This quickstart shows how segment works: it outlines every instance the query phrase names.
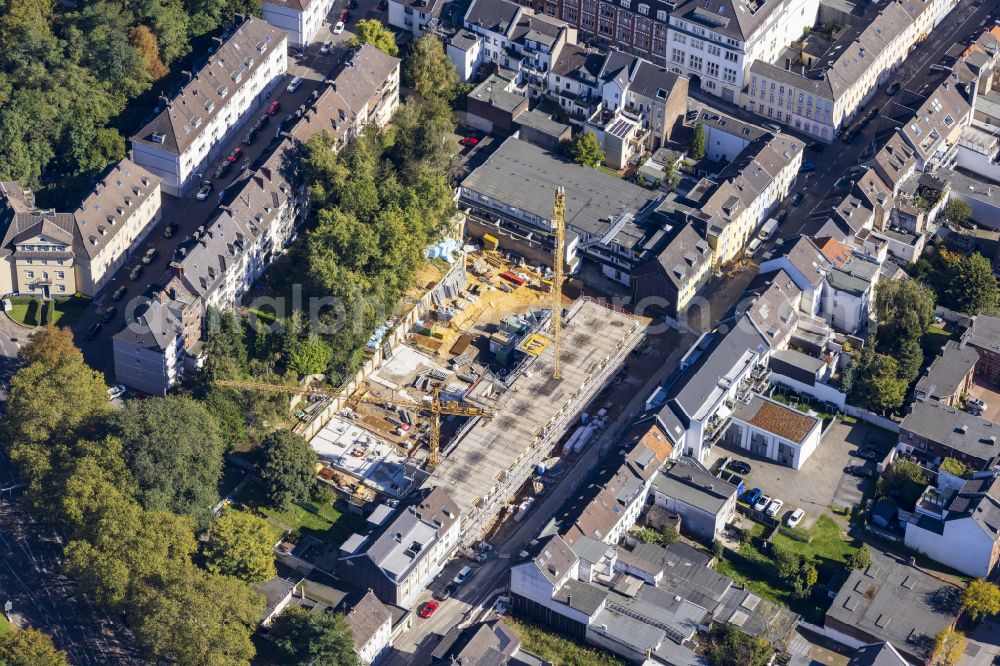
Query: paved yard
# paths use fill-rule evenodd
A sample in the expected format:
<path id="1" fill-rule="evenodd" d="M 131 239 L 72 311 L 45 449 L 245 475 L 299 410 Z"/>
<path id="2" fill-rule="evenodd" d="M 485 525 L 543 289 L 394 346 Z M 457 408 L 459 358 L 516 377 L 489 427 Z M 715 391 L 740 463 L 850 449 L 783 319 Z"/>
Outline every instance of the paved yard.
<path id="1" fill-rule="evenodd" d="M 981 399 L 987 403 L 987 408 L 982 415 L 983 418 L 995 422 L 1000 422 L 1000 388 L 980 375 L 974 376 L 974 384 L 970 394 Z"/>
<path id="2" fill-rule="evenodd" d="M 789 662 L 789 666 L 847 666 L 850 659 L 850 650 L 803 627 L 799 626 L 790 636 L 788 642 L 788 652 L 791 658 Z"/>
<path id="3" fill-rule="evenodd" d="M 767 495 L 784 499 L 783 516 L 796 508 L 802 508 L 807 514 L 800 527 L 806 529 L 811 528 L 819 514 L 828 510 L 831 505 L 850 506 L 860 501 L 866 481 L 844 474 L 843 469 L 847 466 L 864 462 L 849 455 L 849 451 L 867 446 L 874 446 L 886 451 L 893 441 L 890 434 L 860 423 L 852 425 L 837 421 L 828 430 L 820 445 L 798 471 L 766 459 L 750 455 L 746 450 L 720 445 L 714 447 L 710 455 L 710 468 L 717 469 L 720 460 L 727 456 L 748 462 L 753 469 L 745 480 L 747 489 L 758 487 Z"/>
<path id="4" fill-rule="evenodd" d="M 968 634 L 966 648 L 959 662 L 959 666 L 990 666 L 1000 660 L 1000 620 L 992 618 L 984 621 Z"/>

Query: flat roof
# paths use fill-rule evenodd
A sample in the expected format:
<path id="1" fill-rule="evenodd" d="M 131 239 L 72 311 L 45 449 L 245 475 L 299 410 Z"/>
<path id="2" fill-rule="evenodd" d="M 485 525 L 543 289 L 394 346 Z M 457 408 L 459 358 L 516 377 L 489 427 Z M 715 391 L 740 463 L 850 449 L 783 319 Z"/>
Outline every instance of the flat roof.
<path id="1" fill-rule="evenodd" d="M 551 377 L 555 345 L 550 345 L 515 378 L 494 404 L 496 416 L 490 420 L 479 419 L 450 445 L 450 450 L 424 485 L 445 487 L 462 512 L 463 523 L 483 499 L 491 496 L 508 470 L 515 468 L 532 449 L 542 429 L 556 420 L 561 412 L 578 397 L 578 393 L 592 381 L 591 375 L 599 371 L 603 360 L 634 347 L 641 339 L 645 327 L 637 317 L 612 310 L 592 301 L 578 301 L 562 329 L 561 379 L 557 380 Z M 518 488 L 508 488 L 512 495 Z"/>
<path id="2" fill-rule="evenodd" d="M 751 425 L 760 430 L 771 433 L 786 440 L 796 443 L 801 444 L 813 429 L 820 424 L 820 419 L 754 393 L 748 405 L 742 402 L 736 402 L 733 412 L 733 417 Z"/>

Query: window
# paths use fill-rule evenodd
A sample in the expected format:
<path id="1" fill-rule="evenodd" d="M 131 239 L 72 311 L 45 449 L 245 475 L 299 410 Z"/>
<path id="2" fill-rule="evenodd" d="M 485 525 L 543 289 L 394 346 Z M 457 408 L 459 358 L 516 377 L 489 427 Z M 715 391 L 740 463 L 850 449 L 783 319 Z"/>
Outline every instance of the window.
<path id="1" fill-rule="evenodd" d="M 26 271 L 26 273 L 25 274 L 27 279 L 33 279 L 34 277 L 34 272 L 32 271 Z"/>
<path id="2" fill-rule="evenodd" d="M 683 65 L 685 61 L 685 56 L 684 52 L 679 49 L 672 49 L 672 60 L 675 62 Z"/>
<path id="3" fill-rule="evenodd" d="M 692 39 L 691 45 L 696 49 L 700 50 L 704 50 L 704 42 L 701 40 L 696 39 Z"/>
<path id="4" fill-rule="evenodd" d="M 65 274 L 64 271 L 57 271 L 56 274 L 58 279 L 63 279 L 65 278 Z"/>
<path id="5" fill-rule="evenodd" d="M 710 55 L 718 57 L 721 53 L 721 49 L 715 45 L 709 44 L 707 50 Z"/>
<path id="6" fill-rule="evenodd" d="M 723 77 L 724 81 L 731 83 L 735 83 L 736 81 L 737 74 L 736 70 L 726 67 L 724 70 L 724 75 Z"/>
<path id="7" fill-rule="evenodd" d="M 719 64 L 709 61 L 707 64 L 707 74 L 713 77 L 718 78 L 719 74 Z M 751 92 L 751 96 L 754 94 Z"/>
<path id="8" fill-rule="evenodd" d="M 702 68 L 702 58 L 699 56 L 691 55 L 689 58 L 689 68 L 700 71 Z"/>
<path id="9" fill-rule="evenodd" d="M 725 60 L 732 62 L 738 62 L 738 54 L 734 52 L 730 51 L 726 51 L 725 56 Z"/>
<path id="10" fill-rule="evenodd" d="M 645 16 L 649 14 L 649 5 L 645 4 L 640 4 L 638 7 L 638 13 Z"/>
<path id="11" fill-rule="evenodd" d="M 656 14 L 656 19 L 659 21 L 666 22 L 667 20 L 667 15 L 666 11 L 662 10 L 658 10 Z"/>
<path id="12" fill-rule="evenodd" d="M 686 36 L 682 34 L 678 33 L 674 33 L 674 41 L 675 41 L 680 44 L 686 44 Z"/>
<path id="13" fill-rule="evenodd" d="M 66 289 L 65 285 L 58 285 L 58 291 L 61 292 L 65 292 L 66 290 Z"/>
<path id="14" fill-rule="evenodd" d="M 621 6 L 626 9 L 629 9 L 631 4 L 631 0 L 621 0 Z"/>

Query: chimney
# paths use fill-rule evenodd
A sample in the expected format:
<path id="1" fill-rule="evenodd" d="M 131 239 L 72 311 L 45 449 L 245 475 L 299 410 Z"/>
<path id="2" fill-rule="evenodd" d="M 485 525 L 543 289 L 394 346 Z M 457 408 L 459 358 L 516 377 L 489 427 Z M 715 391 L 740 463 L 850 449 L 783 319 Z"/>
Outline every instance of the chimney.
<path id="1" fill-rule="evenodd" d="M 184 268 L 182 264 L 178 262 L 171 262 L 169 265 L 170 272 L 173 276 L 178 278 L 183 279 L 185 273 Z"/>

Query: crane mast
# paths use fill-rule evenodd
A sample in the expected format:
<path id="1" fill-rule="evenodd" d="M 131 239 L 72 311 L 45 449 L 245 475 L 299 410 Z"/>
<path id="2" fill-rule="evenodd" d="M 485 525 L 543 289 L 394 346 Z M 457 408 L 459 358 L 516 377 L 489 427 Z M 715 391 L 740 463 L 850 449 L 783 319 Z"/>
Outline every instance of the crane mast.
<path id="1" fill-rule="evenodd" d="M 554 341 L 553 379 L 561 379 L 561 322 L 562 308 L 561 297 L 562 293 L 565 232 L 564 226 L 565 204 L 565 194 L 563 186 L 558 186 L 555 195 L 553 221 L 555 229 L 555 243 L 553 259 L 552 302 L 552 329 Z"/>

